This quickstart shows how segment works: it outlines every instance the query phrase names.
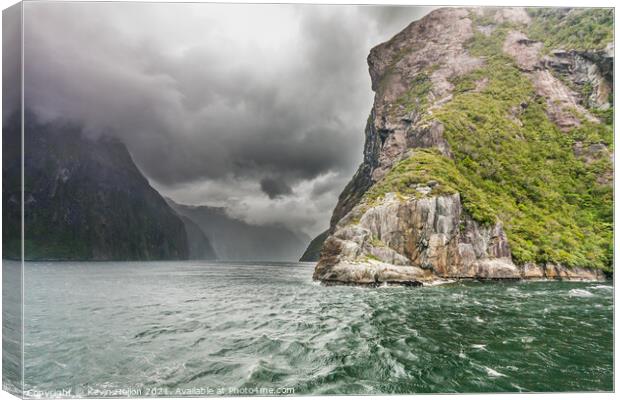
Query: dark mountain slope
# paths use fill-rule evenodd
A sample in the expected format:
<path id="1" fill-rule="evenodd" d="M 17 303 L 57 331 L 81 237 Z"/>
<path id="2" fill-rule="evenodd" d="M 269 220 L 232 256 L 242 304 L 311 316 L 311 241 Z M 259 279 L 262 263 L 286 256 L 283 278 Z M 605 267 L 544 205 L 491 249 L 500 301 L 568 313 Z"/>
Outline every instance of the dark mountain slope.
<path id="1" fill-rule="evenodd" d="M 184 224 L 188 239 L 189 249 L 189 259 L 196 260 L 213 260 L 217 259 L 216 253 L 207 237 L 200 227 L 190 219 L 184 216 L 180 216 L 180 217 Z"/>
<path id="2" fill-rule="evenodd" d="M 33 114 L 27 113 L 25 125 L 25 152 L 24 156 L 25 176 L 24 196 L 25 218 L 25 258 L 33 260 L 53 259 L 64 260 L 148 260 L 187 259 L 189 254 L 188 242 L 184 224 L 137 168 L 124 144 L 114 138 L 105 136 L 95 139 L 84 137 L 80 126 L 69 123 L 39 123 Z M 11 142 L 19 140 L 19 124 L 14 120 L 5 129 L 7 133 L 4 138 L 12 149 L 19 145 Z M 12 198 L 17 193 L 4 193 L 3 200 L 6 210 L 4 215 L 10 219 L 19 214 L 14 212 Z M 14 154 L 6 165 L 8 177 L 12 168 L 18 168 L 19 154 Z M 13 242 L 5 248 L 9 256 L 19 255 Z"/>
<path id="3" fill-rule="evenodd" d="M 299 261 L 306 262 L 315 261 L 319 261 L 320 252 L 324 242 L 330 232 L 327 230 L 316 236 L 312 241 L 311 241 L 306 250 L 302 256 Z"/>

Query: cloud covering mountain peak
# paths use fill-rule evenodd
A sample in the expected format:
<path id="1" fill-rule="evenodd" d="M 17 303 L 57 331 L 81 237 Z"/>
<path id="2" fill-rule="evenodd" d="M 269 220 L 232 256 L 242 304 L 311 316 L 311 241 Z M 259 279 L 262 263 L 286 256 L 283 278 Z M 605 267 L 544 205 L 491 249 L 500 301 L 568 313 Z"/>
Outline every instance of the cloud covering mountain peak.
<path id="1" fill-rule="evenodd" d="M 324 229 L 341 189 L 360 161 L 365 117 L 373 104 L 365 58 L 370 48 L 428 12 L 428 8 L 332 6 L 129 3 L 25 3 L 25 104 L 44 119 L 65 118 L 80 121 L 92 135 L 110 132 L 123 140 L 142 171 L 159 191 L 183 203 L 225 205 L 248 221 L 272 218 L 267 222 L 282 223 L 312 235 Z"/>

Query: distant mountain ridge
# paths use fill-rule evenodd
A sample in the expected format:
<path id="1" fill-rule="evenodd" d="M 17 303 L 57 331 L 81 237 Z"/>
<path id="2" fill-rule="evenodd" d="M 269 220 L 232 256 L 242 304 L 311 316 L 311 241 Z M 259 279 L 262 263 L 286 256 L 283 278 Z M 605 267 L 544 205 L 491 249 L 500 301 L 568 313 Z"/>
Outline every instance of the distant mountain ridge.
<path id="1" fill-rule="evenodd" d="M 179 204 L 170 199 L 166 199 L 169 205 L 180 215 L 189 219 L 202 229 L 211 242 L 219 260 L 240 261 L 296 261 L 304 251 L 305 245 L 311 238 L 298 234 L 284 227 L 275 225 L 253 225 L 231 217 L 227 214 L 225 208 L 206 206 L 194 206 Z"/>

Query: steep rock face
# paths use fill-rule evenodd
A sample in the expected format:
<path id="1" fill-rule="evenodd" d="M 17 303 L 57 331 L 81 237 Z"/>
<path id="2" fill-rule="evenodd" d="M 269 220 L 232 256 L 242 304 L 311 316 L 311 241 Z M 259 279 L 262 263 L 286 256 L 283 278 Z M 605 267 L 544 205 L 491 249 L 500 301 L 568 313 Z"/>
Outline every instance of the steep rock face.
<path id="1" fill-rule="evenodd" d="M 443 103 L 450 100 L 453 86 L 449 79 L 470 72 L 483 64 L 483 60 L 470 55 L 464 47 L 466 42 L 472 38 L 474 34 L 469 11 L 465 9 L 438 9 L 421 20 L 413 23 L 391 40 L 372 49 L 368 58 L 369 70 L 372 81 L 372 87 L 376 94 L 370 121 L 371 127 L 370 131 L 378 133 L 380 149 L 376 152 L 376 164 L 371 173 L 373 183 L 381 179 L 397 161 L 401 160 L 409 147 L 437 147 L 447 153 L 448 146 L 441 133 L 442 127 L 436 122 L 429 127 L 421 120 L 430 105 Z"/>
<path id="2" fill-rule="evenodd" d="M 33 114 L 27 112 L 24 134 L 24 181 L 25 259 L 33 260 L 138 260 L 188 259 L 188 242 L 183 223 L 137 168 L 125 146 L 118 140 L 110 137 L 90 138 L 83 136 L 81 127 L 66 123 L 39 123 Z M 6 193 L 5 216 L 20 215 L 10 211 L 13 204 L 10 193 Z M 8 256 L 19 257 L 19 250 L 7 244 Z M 13 124 L 17 129 L 17 134 L 9 136 L 19 140 L 19 125 L 15 120 Z M 19 163 L 19 152 L 12 157 Z"/>
<path id="3" fill-rule="evenodd" d="M 551 68 L 560 76 L 572 83 L 575 87 L 584 91 L 585 103 L 587 106 L 602 109 L 607 109 L 612 106 L 611 96 L 613 93 L 613 68 L 614 48 L 613 43 L 609 43 L 604 50 L 582 51 L 576 51 L 556 50 L 541 60 L 542 63 Z"/>
<path id="4" fill-rule="evenodd" d="M 350 184 L 345 188 L 332 217 L 329 234 L 324 243 L 313 278 L 328 282 L 372 284 L 388 282 L 419 284 L 450 278 L 517 279 L 605 279 L 601 269 L 611 269 L 610 186 L 613 176 L 609 149 L 611 125 L 601 113 L 610 109 L 613 77 L 613 44 L 604 41 L 611 26 L 605 26 L 605 36 L 592 38 L 593 48 L 548 48 L 544 42 L 528 38 L 548 28 L 547 14 L 518 9 L 438 9 L 406 28 L 389 41 L 372 49 L 368 61 L 375 99 L 366 130 L 364 160 Z M 599 237 L 578 249 L 568 246 L 585 231 L 596 231 Z M 589 212 L 578 205 L 596 193 L 605 195 Z M 581 11 L 563 12 L 559 17 L 567 30 Z M 550 217 L 551 199 L 562 199 Z M 541 154 L 553 160 L 566 160 L 546 166 Z M 546 224 L 555 226 L 556 232 L 540 230 Z M 579 220 L 577 229 L 569 225 L 572 220 Z M 556 173 L 551 181 L 546 173 Z"/>
<path id="5" fill-rule="evenodd" d="M 453 278 L 521 278 L 520 270 L 512 263 L 509 245 L 504 232 L 500 224 L 490 227 L 484 227 L 462 214 L 462 207 L 459 194 L 441 196 L 403 199 L 390 192 L 379 205 L 363 210 L 363 206 L 354 210 L 341 221 L 334 234 L 327 239 L 326 248 L 338 249 L 332 257 L 323 257 L 317 268 L 316 279 L 330 280 L 323 272 L 340 263 L 353 263 L 357 260 L 381 261 L 389 264 L 417 268 L 428 271 L 428 277 Z M 350 222 L 358 217 L 360 221 L 354 225 Z M 383 282 L 381 275 L 377 281 Z"/>
<path id="6" fill-rule="evenodd" d="M 388 282 L 395 283 L 427 283 L 449 278 L 512 279 L 543 279 L 598 280 L 604 279 L 603 271 L 580 268 L 568 268 L 553 264 L 542 265 L 530 264 L 518 266 L 513 263 L 509 243 L 500 222 L 492 226 L 482 226 L 463 213 L 459 194 L 441 196 L 403 199 L 390 192 L 380 204 L 369 208 L 362 206 L 357 207 L 339 222 L 334 234 L 326 239 L 321 259 L 315 271 L 314 279 L 337 282 L 353 282 L 368 284 Z"/>
<path id="7" fill-rule="evenodd" d="M 373 171 L 377 168 L 379 156 L 381 149 L 381 139 L 376 129 L 374 122 L 375 116 L 373 109 L 366 125 L 365 132 L 364 158 L 362 163 L 354 175 L 351 181 L 348 183 L 339 197 L 338 202 L 335 208 L 330 221 L 330 233 L 339 220 L 345 215 L 361 200 L 363 195 L 373 183 L 372 175 Z"/>
<path id="8" fill-rule="evenodd" d="M 582 51 L 557 49 L 544 56 L 542 54 L 543 44 L 529 39 L 524 33 L 512 30 L 508 33 L 503 44 L 503 51 L 514 59 L 519 68 L 531 78 L 538 94 L 547 100 L 547 109 L 550 117 L 562 130 L 567 131 L 581 124 L 581 118 L 585 117 L 591 121 L 597 121 L 587 108 L 594 108 L 604 110 L 611 107 L 610 95 L 613 91 L 613 43 L 609 43 L 604 50 Z"/>

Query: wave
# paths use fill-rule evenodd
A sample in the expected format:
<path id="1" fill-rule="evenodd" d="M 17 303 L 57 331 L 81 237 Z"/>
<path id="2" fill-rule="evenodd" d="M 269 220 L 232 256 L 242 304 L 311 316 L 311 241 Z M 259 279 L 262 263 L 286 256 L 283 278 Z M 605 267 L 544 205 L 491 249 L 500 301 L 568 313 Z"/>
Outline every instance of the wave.
<path id="1" fill-rule="evenodd" d="M 568 292 L 570 297 L 590 297 L 594 294 L 584 289 L 572 289 Z"/>
<path id="2" fill-rule="evenodd" d="M 491 368 L 485 366 L 484 368 L 489 376 L 494 377 L 505 377 L 506 375 L 499 372 Z"/>
<path id="3" fill-rule="evenodd" d="M 589 287 L 589 289 L 595 289 L 612 290 L 613 292 L 613 286 L 609 285 L 597 285 Z"/>

